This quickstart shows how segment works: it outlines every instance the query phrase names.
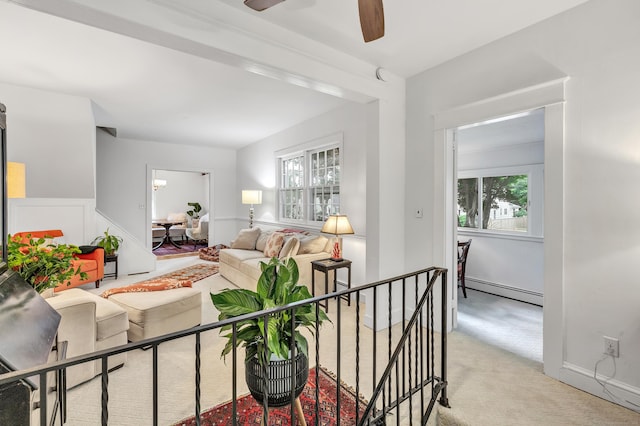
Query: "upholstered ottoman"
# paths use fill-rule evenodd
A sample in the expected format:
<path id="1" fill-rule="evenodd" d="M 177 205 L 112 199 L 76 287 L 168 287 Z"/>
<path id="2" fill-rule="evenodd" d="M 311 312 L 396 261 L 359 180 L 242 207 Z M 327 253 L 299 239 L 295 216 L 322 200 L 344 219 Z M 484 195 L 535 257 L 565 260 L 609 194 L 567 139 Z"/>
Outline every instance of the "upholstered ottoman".
<path id="1" fill-rule="evenodd" d="M 186 329 L 201 324 L 201 303 L 202 296 L 200 290 L 189 287 L 183 287 L 159 291 L 122 293 L 114 294 L 107 299 L 117 304 L 127 311 L 129 321 L 128 340 L 133 342 Z"/>
<path id="2" fill-rule="evenodd" d="M 68 341 L 67 358 L 73 357 L 122 345 L 127 344 L 127 331 L 129 327 L 127 312 L 118 305 L 90 292 L 76 288 L 59 292 L 54 296 L 46 299 L 49 304 L 60 313 L 62 317 L 58 332 L 58 339 Z M 97 360 L 92 363 L 84 363 L 67 369 L 67 387 L 71 388 L 92 378 L 102 372 L 102 360 Z M 108 357 L 108 369 L 111 370 L 123 365 L 127 358 L 126 352 Z"/>

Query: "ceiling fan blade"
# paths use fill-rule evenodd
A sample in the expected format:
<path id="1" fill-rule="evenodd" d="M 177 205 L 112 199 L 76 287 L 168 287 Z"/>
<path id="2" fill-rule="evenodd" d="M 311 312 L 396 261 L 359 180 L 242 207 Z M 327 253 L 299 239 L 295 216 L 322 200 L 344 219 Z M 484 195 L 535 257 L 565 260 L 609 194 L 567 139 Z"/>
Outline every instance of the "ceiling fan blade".
<path id="1" fill-rule="evenodd" d="M 245 0 L 244 3 L 247 6 L 257 11 L 262 11 L 275 5 L 285 0 Z"/>
<path id="2" fill-rule="evenodd" d="M 360 22 L 363 36 L 365 42 L 369 42 L 375 40 L 384 36 L 384 16 L 382 0 L 358 0 Z"/>

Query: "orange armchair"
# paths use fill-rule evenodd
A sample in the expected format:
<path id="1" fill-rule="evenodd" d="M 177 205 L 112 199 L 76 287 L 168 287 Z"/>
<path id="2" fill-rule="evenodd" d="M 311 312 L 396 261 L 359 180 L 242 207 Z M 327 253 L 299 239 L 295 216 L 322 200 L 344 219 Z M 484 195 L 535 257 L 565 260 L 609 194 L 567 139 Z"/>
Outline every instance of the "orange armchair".
<path id="1" fill-rule="evenodd" d="M 104 251 L 101 247 L 97 247 L 92 251 L 88 253 L 77 254 L 72 267 L 76 270 L 79 266 L 81 271 L 86 273 L 86 278 L 82 279 L 80 275 L 74 275 L 71 279 L 69 285 L 61 285 L 56 287 L 53 291 L 57 292 L 82 285 L 91 282 L 95 282 L 95 287 L 98 288 L 101 280 L 104 278 Z M 65 234 L 60 230 L 46 230 L 40 231 L 17 232 L 14 236 L 19 236 L 23 242 L 28 242 L 28 235 L 35 239 L 44 238 L 48 238 L 52 239 L 61 237 Z"/>

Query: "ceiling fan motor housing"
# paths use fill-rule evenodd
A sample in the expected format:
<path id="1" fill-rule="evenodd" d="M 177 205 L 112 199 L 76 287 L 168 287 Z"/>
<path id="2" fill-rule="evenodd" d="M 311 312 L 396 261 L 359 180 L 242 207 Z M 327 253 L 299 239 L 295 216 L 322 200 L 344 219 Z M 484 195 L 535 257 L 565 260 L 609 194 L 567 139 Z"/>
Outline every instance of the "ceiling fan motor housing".
<path id="1" fill-rule="evenodd" d="M 283 0 L 245 0 L 244 3 L 247 6 L 257 11 L 262 11 L 279 3 L 285 1 Z"/>

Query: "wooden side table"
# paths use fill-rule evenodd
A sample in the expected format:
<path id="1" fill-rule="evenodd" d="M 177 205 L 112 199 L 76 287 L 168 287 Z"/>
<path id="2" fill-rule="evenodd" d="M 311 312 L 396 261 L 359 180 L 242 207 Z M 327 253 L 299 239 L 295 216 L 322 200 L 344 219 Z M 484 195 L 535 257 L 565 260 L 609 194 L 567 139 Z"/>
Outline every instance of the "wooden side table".
<path id="1" fill-rule="evenodd" d="M 315 296 L 315 272 L 316 270 L 324 273 L 325 279 L 325 294 L 329 293 L 328 285 L 329 271 L 334 270 L 333 289 L 334 293 L 337 288 L 337 270 L 341 268 L 347 268 L 348 270 L 347 288 L 351 289 L 351 266 L 352 262 L 350 260 L 344 259 L 337 261 L 330 259 L 324 259 L 311 262 L 312 268 L 312 295 Z M 341 295 L 341 298 L 345 299 L 350 307 L 350 295 Z M 325 309 L 327 313 L 329 310 L 328 299 L 325 304 Z"/>
<path id="2" fill-rule="evenodd" d="M 104 278 L 115 278 L 117 281 L 118 275 L 118 257 L 117 253 L 112 255 L 105 255 L 104 260 L 105 266 L 105 268 L 108 263 L 115 263 L 115 271 L 110 273 L 104 273 Z"/>

